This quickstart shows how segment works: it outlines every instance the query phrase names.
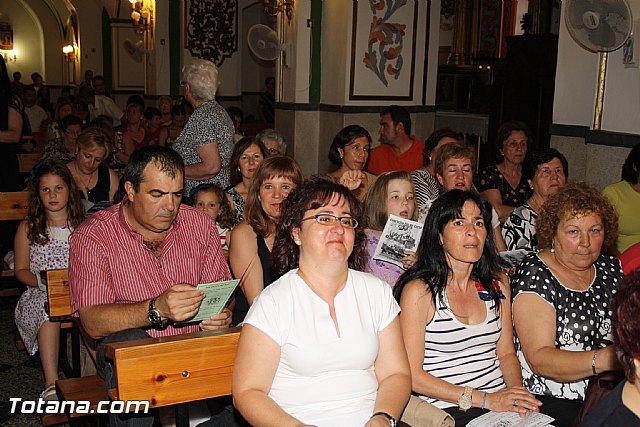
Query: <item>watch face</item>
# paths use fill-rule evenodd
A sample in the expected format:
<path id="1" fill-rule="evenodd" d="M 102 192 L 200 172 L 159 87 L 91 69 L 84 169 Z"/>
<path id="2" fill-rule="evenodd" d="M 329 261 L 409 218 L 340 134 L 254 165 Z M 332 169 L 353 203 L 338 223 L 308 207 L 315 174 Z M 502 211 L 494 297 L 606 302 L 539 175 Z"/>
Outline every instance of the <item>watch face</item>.
<path id="1" fill-rule="evenodd" d="M 156 325 L 162 324 L 161 323 L 161 317 L 158 310 L 156 309 L 152 309 L 148 311 L 148 318 L 151 324 Z"/>
<path id="2" fill-rule="evenodd" d="M 461 410 L 465 411 L 471 408 L 472 404 L 472 400 L 470 396 L 462 395 L 459 399 L 458 404 Z"/>

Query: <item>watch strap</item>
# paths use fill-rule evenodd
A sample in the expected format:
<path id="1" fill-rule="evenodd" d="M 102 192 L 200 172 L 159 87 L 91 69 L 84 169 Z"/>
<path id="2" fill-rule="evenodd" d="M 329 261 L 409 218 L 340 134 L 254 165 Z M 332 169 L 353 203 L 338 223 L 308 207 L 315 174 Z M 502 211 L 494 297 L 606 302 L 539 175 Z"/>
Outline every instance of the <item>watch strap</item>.
<path id="1" fill-rule="evenodd" d="M 370 417 L 372 418 L 376 416 L 382 416 L 386 418 L 388 420 L 390 427 L 396 427 L 396 419 L 392 416 L 389 414 L 385 412 L 379 411 L 380 412 L 376 412 Z"/>

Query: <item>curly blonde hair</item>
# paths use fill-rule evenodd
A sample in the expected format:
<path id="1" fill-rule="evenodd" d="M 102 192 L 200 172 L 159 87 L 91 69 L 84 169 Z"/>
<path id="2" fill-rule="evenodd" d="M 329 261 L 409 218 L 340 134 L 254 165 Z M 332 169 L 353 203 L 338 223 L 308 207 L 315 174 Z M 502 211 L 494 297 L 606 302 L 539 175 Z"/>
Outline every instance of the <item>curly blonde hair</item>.
<path id="1" fill-rule="evenodd" d="M 559 223 L 565 219 L 594 213 L 599 216 L 603 223 L 605 235 L 603 247 L 606 252 L 614 250 L 618 232 L 618 219 L 616 211 L 609 201 L 594 187 L 582 181 L 573 181 L 568 183 L 555 194 L 549 197 L 542 207 L 536 226 L 536 234 L 540 248 L 551 248 Z"/>

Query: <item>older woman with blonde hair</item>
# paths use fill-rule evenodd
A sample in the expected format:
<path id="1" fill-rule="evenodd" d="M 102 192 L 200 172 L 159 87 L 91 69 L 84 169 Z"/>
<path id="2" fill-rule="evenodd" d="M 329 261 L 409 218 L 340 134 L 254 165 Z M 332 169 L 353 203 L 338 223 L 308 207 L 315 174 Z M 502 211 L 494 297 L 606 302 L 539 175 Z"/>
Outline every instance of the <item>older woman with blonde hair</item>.
<path id="1" fill-rule="evenodd" d="M 116 194 L 119 186 L 119 179 L 116 172 L 101 163 L 108 158 L 114 148 L 114 142 L 104 129 L 96 127 L 88 127 L 78 137 L 76 143 L 76 159 L 66 164 L 70 171 L 83 199 L 88 202 L 89 208 L 98 203 L 113 203 Z"/>
<path id="2" fill-rule="evenodd" d="M 234 125 L 225 109 L 216 102 L 215 97 L 216 91 L 219 85 L 218 74 L 218 69 L 212 62 L 204 60 L 197 60 L 184 66 L 183 71 L 185 98 L 195 109 L 177 140 L 173 143 L 173 149 L 180 154 L 185 162 L 185 194 L 189 194 L 192 188 L 204 183 L 218 183 L 223 189 L 229 186 L 229 166 L 233 143 Z"/>
<path id="3" fill-rule="evenodd" d="M 589 378 L 601 372 L 619 370 L 615 349 L 611 342 L 611 299 L 622 279 L 622 271 L 619 260 L 602 252 L 606 248 L 613 248 L 617 234 L 617 217 L 614 209 L 597 189 L 582 182 L 571 182 L 549 197 L 542 207 L 537 223 L 537 235 L 540 251 L 524 258 L 512 279 L 513 293 L 513 315 L 516 334 L 516 349 L 522 368 L 524 384 L 543 404 L 540 411 L 553 417 L 556 425 L 570 426 L 581 408 Z"/>
<path id="4" fill-rule="evenodd" d="M 233 312 L 233 324 L 236 325 L 242 322 L 249 308 L 258 294 L 266 287 L 280 277 L 271 264 L 271 252 L 274 243 L 276 227 L 282 214 L 281 205 L 291 191 L 303 183 L 304 178 L 298 163 L 292 158 L 284 156 L 272 156 L 263 161 L 253 175 L 248 191 L 244 213 L 244 221 L 233 228 L 231 244 L 229 250 L 229 261 L 234 277 L 240 279 L 239 290 L 236 294 L 236 302 Z"/>

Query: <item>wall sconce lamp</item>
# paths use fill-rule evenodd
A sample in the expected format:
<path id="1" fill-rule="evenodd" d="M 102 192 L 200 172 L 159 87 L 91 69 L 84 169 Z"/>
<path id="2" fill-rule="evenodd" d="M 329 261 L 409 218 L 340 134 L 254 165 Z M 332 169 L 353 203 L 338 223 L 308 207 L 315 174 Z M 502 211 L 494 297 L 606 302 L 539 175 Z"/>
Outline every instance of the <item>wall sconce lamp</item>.
<path id="1" fill-rule="evenodd" d="M 76 44 L 72 45 L 70 44 L 63 47 L 62 51 L 67 61 L 71 62 L 75 62 L 77 59 L 77 52 L 78 48 Z"/>
<path id="2" fill-rule="evenodd" d="M 17 54 L 15 50 L 2 50 L 1 53 L 3 58 L 6 63 L 15 62 L 17 61 Z"/>
<path id="3" fill-rule="evenodd" d="M 295 0 L 263 0 L 263 5 L 266 13 L 270 16 L 274 17 L 283 12 L 285 13 L 289 21 L 291 20 L 293 12 Z"/>
<path id="4" fill-rule="evenodd" d="M 152 9 L 145 4 L 145 0 L 129 0 L 131 4 L 132 9 L 131 16 L 135 33 L 141 35 L 145 33 L 150 30 L 152 23 L 151 24 L 152 16 Z"/>

